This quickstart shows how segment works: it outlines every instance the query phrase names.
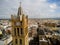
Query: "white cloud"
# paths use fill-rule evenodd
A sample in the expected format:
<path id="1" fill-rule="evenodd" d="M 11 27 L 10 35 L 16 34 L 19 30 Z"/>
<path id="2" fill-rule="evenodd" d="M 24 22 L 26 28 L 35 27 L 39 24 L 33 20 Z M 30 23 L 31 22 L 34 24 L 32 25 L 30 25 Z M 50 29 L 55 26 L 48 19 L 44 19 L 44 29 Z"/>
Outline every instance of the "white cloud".
<path id="1" fill-rule="evenodd" d="M 51 12 L 55 12 L 58 7 L 55 3 L 51 4 L 48 6 L 50 7 L 49 11 Z"/>
<path id="2" fill-rule="evenodd" d="M 49 5 L 51 9 L 56 9 L 57 7 L 57 5 L 55 4 L 51 4 Z"/>

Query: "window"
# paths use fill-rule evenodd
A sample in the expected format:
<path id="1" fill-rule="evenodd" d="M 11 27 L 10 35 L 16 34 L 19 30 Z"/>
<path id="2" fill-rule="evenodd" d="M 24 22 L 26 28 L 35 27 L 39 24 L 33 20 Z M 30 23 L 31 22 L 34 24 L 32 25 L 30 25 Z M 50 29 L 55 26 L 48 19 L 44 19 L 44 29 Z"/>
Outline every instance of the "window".
<path id="1" fill-rule="evenodd" d="M 17 38 L 15 41 L 16 45 L 17 43 Z"/>
<path id="2" fill-rule="evenodd" d="M 16 37 L 16 28 L 14 28 L 14 34 Z"/>
<path id="3" fill-rule="evenodd" d="M 21 34 L 23 34 L 23 29 L 21 27 Z"/>
<path id="4" fill-rule="evenodd" d="M 19 37 L 19 28 L 17 28 L 17 33 Z"/>
<path id="5" fill-rule="evenodd" d="M 22 26 L 22 21 L 20 22 L 21 24 Z"/>
<path id="6" fill-rule="evenodd" d="M 22 45 L 22 39 L 20 39 L 20 45 Z"/>

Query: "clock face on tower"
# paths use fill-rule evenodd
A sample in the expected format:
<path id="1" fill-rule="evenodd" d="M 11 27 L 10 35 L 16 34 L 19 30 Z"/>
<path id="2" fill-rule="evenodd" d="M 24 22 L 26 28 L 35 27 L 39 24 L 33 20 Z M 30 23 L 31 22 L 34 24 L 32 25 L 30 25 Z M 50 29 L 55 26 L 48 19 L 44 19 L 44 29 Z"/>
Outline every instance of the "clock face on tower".
<path id="1" fill-rule="evenodd" d="M 16 26 L 20 26 L 20 22 L 16 22 Z"/>

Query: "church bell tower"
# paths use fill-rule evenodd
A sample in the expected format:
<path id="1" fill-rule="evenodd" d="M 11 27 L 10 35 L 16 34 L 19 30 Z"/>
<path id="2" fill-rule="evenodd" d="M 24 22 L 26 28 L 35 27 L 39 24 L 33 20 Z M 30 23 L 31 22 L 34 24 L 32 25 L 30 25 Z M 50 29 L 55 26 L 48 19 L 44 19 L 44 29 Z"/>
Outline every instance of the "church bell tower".
<path id="1" fill-rule="evenodd" d="M 20 2 L 20 7 L 19 5 L 17 16 L 13 15 L 11 15 L 12 28 L 12 35 L 13 45 L 28 45 L 28 16 L 24 15 L 22 9 L 21 4 Z"/>

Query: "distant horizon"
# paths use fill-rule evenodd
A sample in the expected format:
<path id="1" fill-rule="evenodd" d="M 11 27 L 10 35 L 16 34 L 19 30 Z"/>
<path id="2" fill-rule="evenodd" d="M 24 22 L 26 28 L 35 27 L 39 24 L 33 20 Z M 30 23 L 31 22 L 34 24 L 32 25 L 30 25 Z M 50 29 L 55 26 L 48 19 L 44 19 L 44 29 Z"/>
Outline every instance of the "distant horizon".
<path id="1" fill-rule="evenodd" d="M 27 18 L 30 19 L 60 19 L 60 17 L 51 18 L 53 17 L 49 18 Z M 0 18 L 1 19 L 12 19 L 10 18 Z"/>

